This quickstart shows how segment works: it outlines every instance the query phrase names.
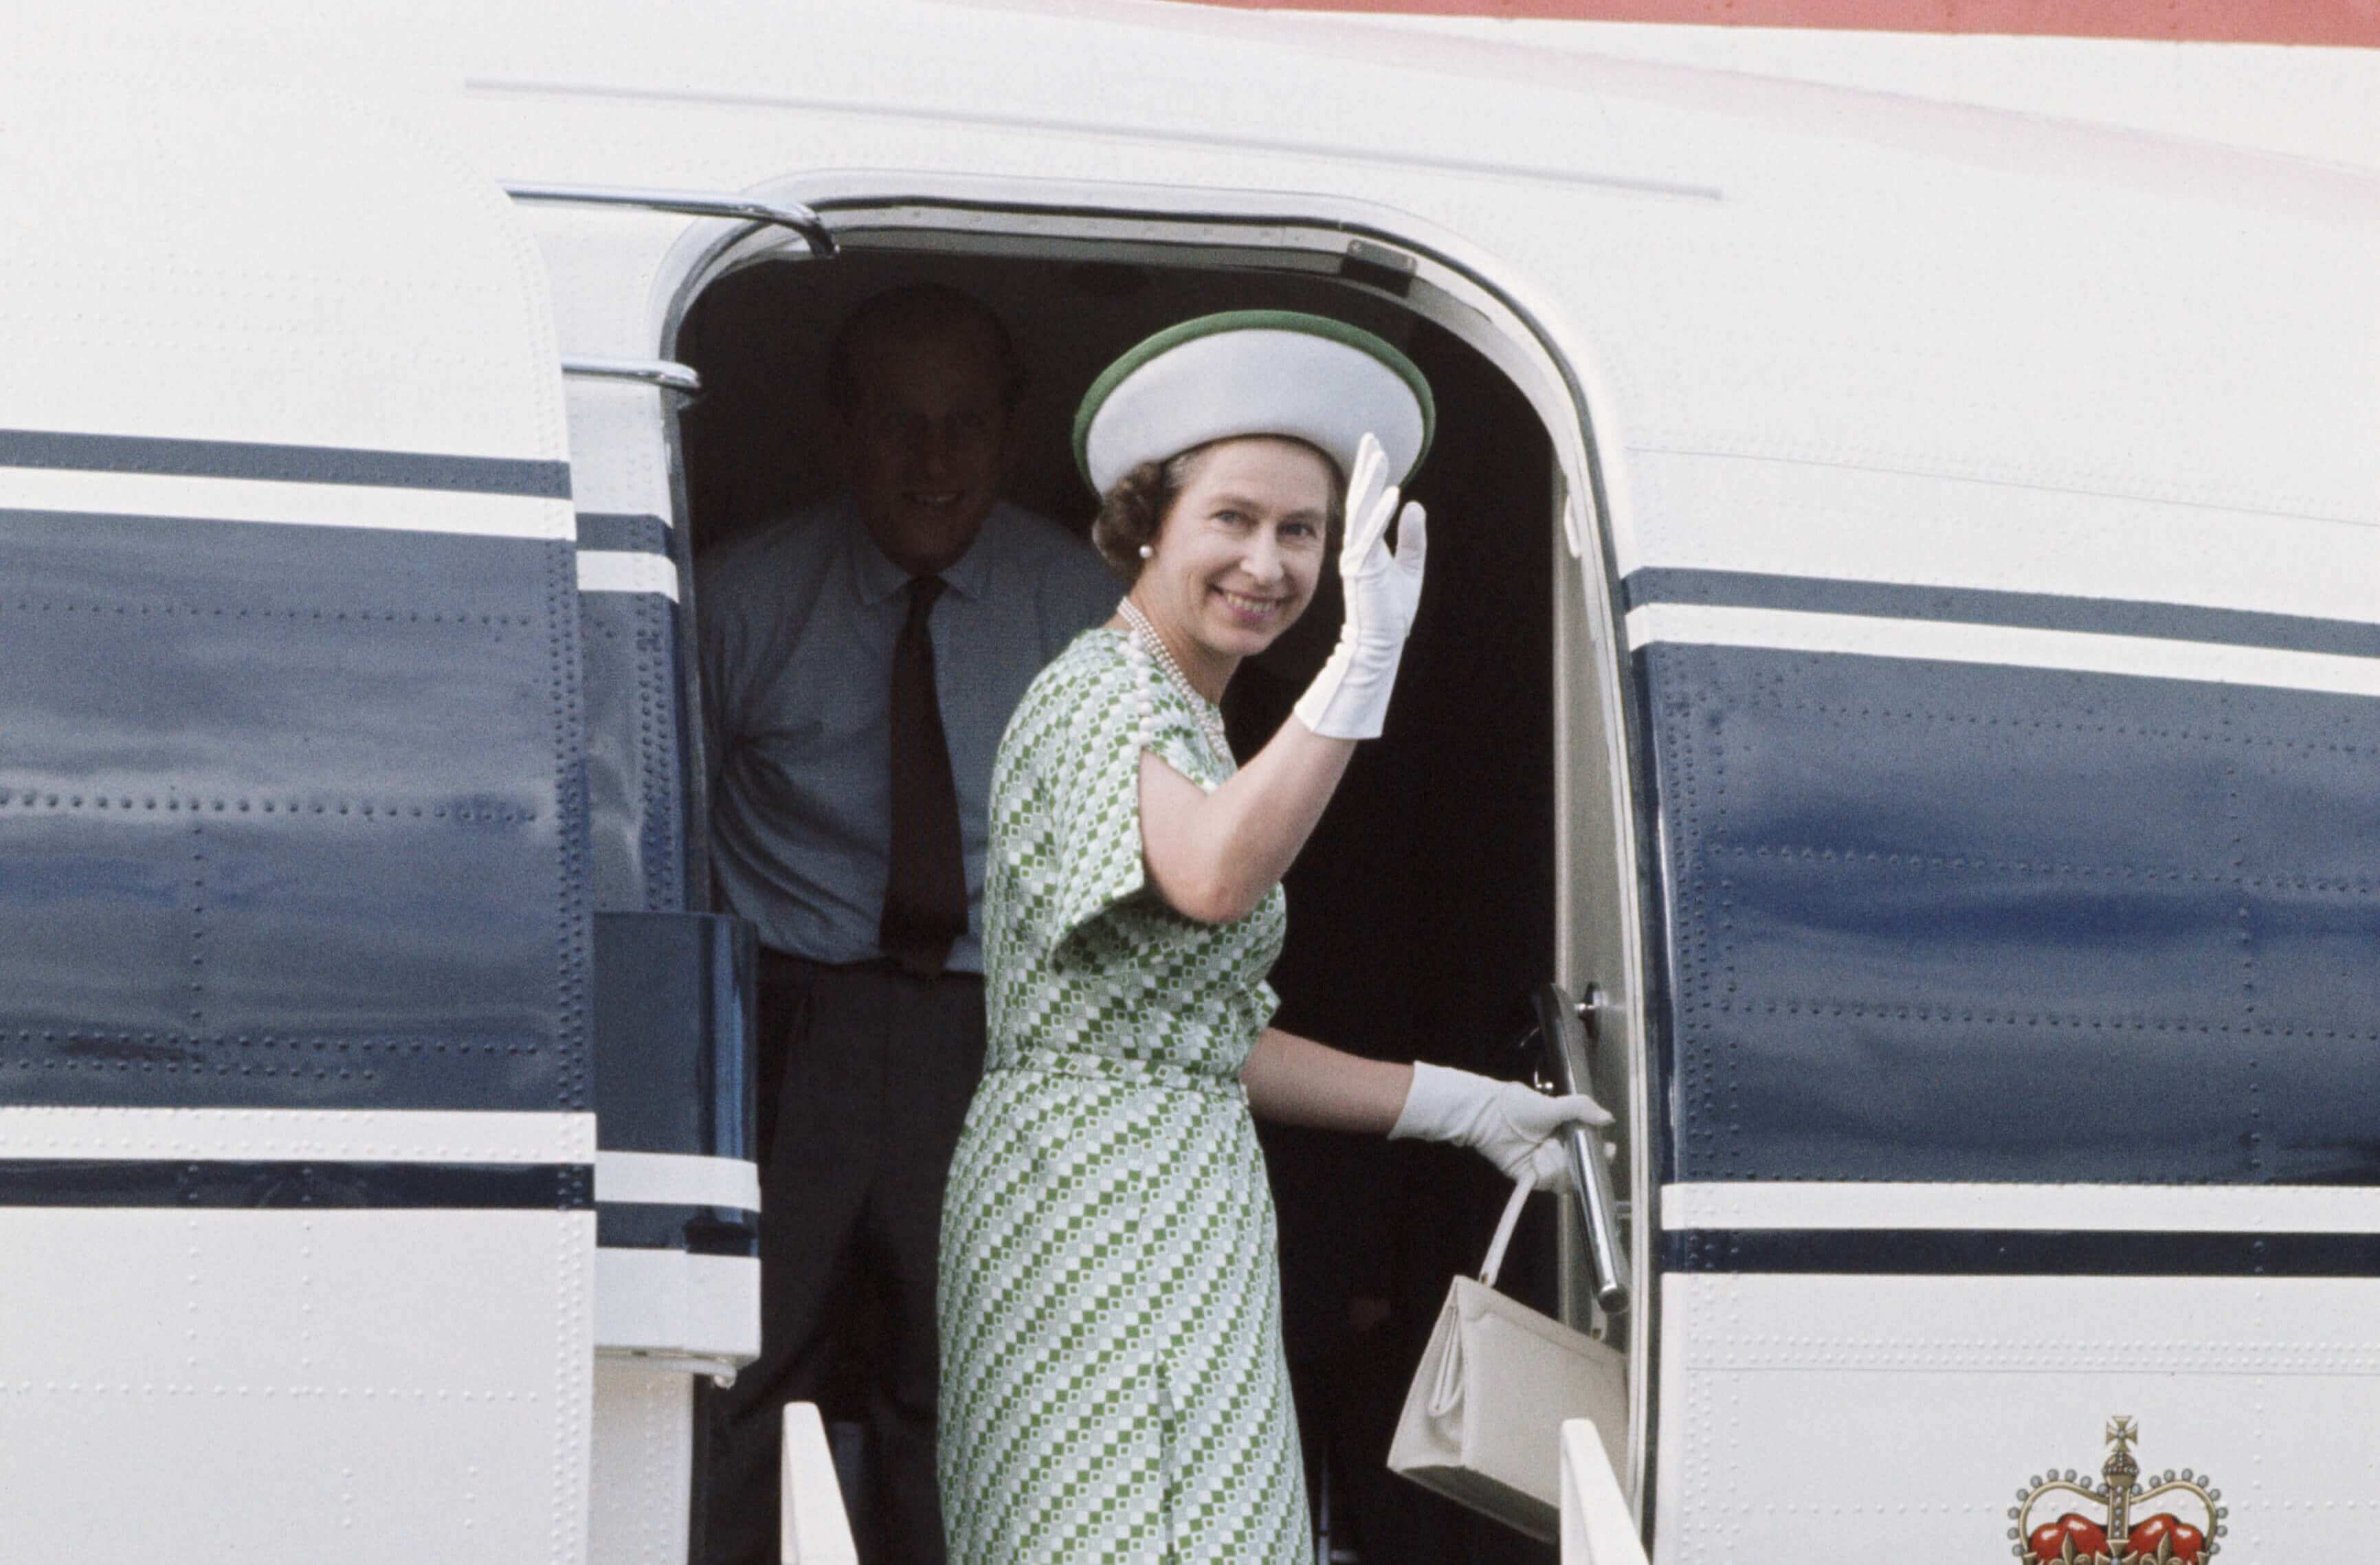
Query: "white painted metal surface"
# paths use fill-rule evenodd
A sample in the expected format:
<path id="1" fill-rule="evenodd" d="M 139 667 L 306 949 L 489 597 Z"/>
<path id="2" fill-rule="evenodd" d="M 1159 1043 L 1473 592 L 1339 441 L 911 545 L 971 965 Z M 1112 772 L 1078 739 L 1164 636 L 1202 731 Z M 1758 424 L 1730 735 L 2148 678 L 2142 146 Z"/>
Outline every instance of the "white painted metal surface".
<path id="1" fill-rule="evenodd" d="M 688 1372 L 724 1372 L 758 1354 L 759 1341 L 757 1262 L 747 1257 L 708 1256 L 680 1250 L 605 1247 L 597 1254 L 595 1337 L 599 1349 L 615 1356 L 624 1353 L 683 1362 Z M 649 1204 L 760 1210 L 758 1169 L 740 1159 L 651 1153 L 601 1152 L 595 1159 L 596 1200 L 607 1206 Z"/>
<path id="2" fill-rule="evenodd" d="M 694 1427 L 692 1413 L 693 1379 L 679 1368 L 607 1357 L 596 1365 L 588 1559 L 590 1565 L 678 1565 L 687 1558 L 689 1536 L 688 1507 Z"/>
<path id="3" fill-rule="evenodd" d="M 593 1118 L 557 1107 L 550 1114 L 0 1109 L 0 1159 L 247 1164 L 553 1165 L 554 1191 L 544 1207 L 246 1208 L 135 1204 L 0 1207 L 0 1446 L 8 1477 L 0 1555 L 24 1560 L 578 1562 L 584 1558 L 595 1215 L 564 1207 L 593 1156 Z M 507 201 L 416 124 L 373 111 L 362 83 L 305 91 L 265 40 L 239 73 L 89 31 L 14 56 L 0 163 L 10 220 L 0 227 L 0 334 L 9 344 L 0 430 L 203 443 L 251 464 L 300 446 L 361 455 L 350 475 L 414 457 L 492 461 L 551 475 L 567 455 L 542 271 Z M 571 536 L 567 500 L 443 489 L 25 467 L 0 472 L 0 505 L 189 519 L 160 526 L 295 522 L 534 539 Z"/>
<path id="4" fill-rule="evenodd" d="M 674 519 L 662 406 L 669 394 L 654 388 L 616 382 L 574 379 L 567 384 L 575 504 L 585 513 L 650 516 L 668 521 Z"/>
<path id="5" fill-rule="evenodd" d="M 676 1250 L 602 1248 L 594 1258 L 594 1341 L 604 1349 L 699 1361 L 723 1370 L 756 1356 L 759 1347 L 759 1263 L 749 1258 L 695 1255 Z"/>
<path id="6" fill-rule="evenodd" d="M 179 91 L 150 53 L 111 47 L 10 72 L 11 220 L 0 232 L 0 317 L 12 350 L 0 411 L 6 427 L 558 461 L 565 457 L 560 391 L 542 269 L 508 201 L 484 179 L 471 176 L 419 117 L 407 125 L 353 103 L 376 84 L 320 82 L 314 98 L 284 82 L 220 80 L 209 91 Z M 271 487 L 179 479 L 204 516 L 271 504 Z M 558 537 L 551 501 L 489 508 L 545 512 L 545 523 L 489 524 L 485 529 Z M 371 525 L 381 498 L 368 490 L 318 519 Z M 136 473 L 106 480 L 127 507 L 158 503 Z M 18 472 L 2 493 L 31 497 L 41 479 Z M 429 513 L 480 506 L 452 494 Z M 156 237 L 154 247 L 107 243 L 134 234 Z M 275 67 L 269 55 L 249 65 L 268 79 Z"/>
<path id="7" fill-rule="evenodd" d="M 815 1403 L 795 1402 L 785 1406 L 783 1463 L 781 1559 L 783 1565 L 856 1565 L 857 1554 L 844 1512 L 823 1425 Z"/>
<path id="8" fill-rule="evenodd" d="M 29 1559 L 175 1558 L 227 1563 L 256 1559 L 264 1515 L 280 1558 L 367 1561 L 576 1559 L 583 1503 L 592 1213 L 558 1211 L 108 1209 L 0 1207 L 0 1244 L 13 1259 L 0 1273 L 0 1437 L 15 1497 L 0 1557 Z M 88 1109 L 0 1107 L 0 1160 L 587 1165 L 594 1159 L 592 1116 L 529 1113 Z"/>
<path id="9" fill-rule="evenodd" d="M 319 483 L 127 472 L 93 473 L 0 467 L 0 506 L 15 509 L 63 509 L 133 516 L 160 516 L 236 523 L 278 523 L 537 539 L 567 537 L 568 510 L 552 500 L 537 496 L 458 492 L 425 498 L 422 490 L 342 483 Z M 119 433 L 142 431 L 137 421 L 112 420 L 102 428 Z"/>
<path id="10" fill-rule="evenodd" d="M 577 581 L 581 592 L 647 592 L 659 594 L 674 602 L 680 598 L 675 564 L 668 556 L 648 552 L 580 550 L 577 563 Z"/>
<path id="11" fill-rule="evenodd" d="M 2318 1559 L 2355 1549 L 2372 1506 L 2372 1428 L 2380 1427 L 2380 1347 L 2369 1280 L 2240 1278 L 1978 1278 L 1672 1275 L 1665 1279 L 1664 1453 L 1659 1561 L 1828 1558 L 1842 1536 L 1876 1536 L 1879 1517 L 1910 1559 L 2005 1555 L 2010 1497 L 2051 1466 L 2095 1473 L 2111 1414 L 2136 1418 L 2143 1467 L 2212 1474 L 2232 1512 L 2223 1558 L 2262 1562 Z"/>
<path id="12" fill-rule="evenodd" d="M 1591 1420 L 1576 1419 L 1566 1422 L 1560 1436 L 1561 1500 L 1560 1542 L 1561 1565 L 1645 1565 L 1645 1556 L 1632 1510 L 1607 1454 L 1603 1438 Z"/>
<path id="13" fill-rule="evenodd" d="M 2380 695 L 2380 659 L 2163 638 L 1857 615 L 1682 604 L 1654 604 L 1632 610 L 1626 617 L 1632 649 L 1667 640 L 1715 646 L 1751 646 L 1861 655 L 2055 669 L 2368 696 Z"/>
<path id="14" fill-rule="evenodd" d="M 0 1104 L 0 1159 L 493 1164 L 584 1164 L 593 1159 L 594 1122 L 592 1116 L 500 1111 L 102 1108 Z"/>
<path id="15" fill-rule="evenodd" d="M 2380 580 L 2380 536 L 2367 513 L 2350 506 L 2332 517 L 2136 498 L 2018 481 L 1973 480 L 1772 457 L 1724 457 L 1640 451 L 1630 457 L 1635 500 L 1659 521 L 1659 564 L 1867 582 L 1941 582 L 1982 588 L 2237 608 L 2346 619 L 2369 618 L 2372 581 Z M 2058 403 L 2045 406 L 2045 417 L 2088 418 L 2088 409 Z M 2350 397 L 2371 394 L 2351 376 L 2338 388 Z"/>
<path id="16" fill-rule="evenodd" d="M 1527 366 L 1534 344 L 1504 349 L 1553 434 L 1576 497 L 1590 493 L 1575 421 L 1591 415 L 1609 511 L 1572 519 L 1607 529 L 1619 570 L 1675 565 L 2380 619 L 2380 378 L 2368 349 L 2380 336 L 2380 182 L 2345 172 L 2139 133 L 1990 115 L 1971 109 L 1342 22 L 1081 0 L 1081 4 L 759 7 L 658 29 L 632 6 L 599 6 L 558 42 L 516 13 L 485 29 L 455 115 L 491 176 L 747 189 L 814 203 L 888 196 L 1360 221 L 1459 258 L 1527 303 L 1586 392 L 1585 410 Z M 1785 1401 L 1740 1410 L 1700 1379 L 1663 1400 L 1659 1535 L 1668 1560 L 1743 1559 L 1748 1540 L 1722 1531 L 1748 1502 L 1679 1472 L 1743 1471 L 1784 1445 L 1811 1466 L 1775 1504 L 1833 1503 L 1845 1488 L 1803 1407 Z M 554 211 L 536 216 L 574 351 L 653 355 L 714 236 L 696 224 Z M 1680 1358 L 1714 1352 L 1760 1321 L 1688 1312 L 1659 1330 Z M 2000 1367 L 1942 1397 L 2022 1399 L 2033 1383 L 2021 1344 L 2001 1343 L 1978 1360 Z M 2095 638 L 1973 635 L 1972 656 L 2015 661 L 2107 650 Z M 956 234 L 1067 233 L 1064 220 L 927 211 L 911 221 Z M 1925 1504 L 1985 1502 L 2025 1475 L 1928 1478 Z M 638 441 L 580 435 L 580 462 L 637 460 Z M 2361 684 L 2367 671 L 2288 660 L 2284 671 Z M 2072 1463 L 2093 1457 L 2096 1425 L 2076 1431 Z M 1588 602 L 1606 589 L 1589 547 Z"/>
<path id="17" fill-rule="evenodd" d="M 11 73 L 11 110 L 42 138 L 0 240 L 14 427 L 55 427 L 501 455 L 565 455 L 558 357 L 652 358 L 732 223 L 560 207 L 508 215 L 498 179 L 1017 201 L 1360 221 L 1475 267 L 1543 321 L 1549 341 L 1504 345 L 1565 462 L 1589 602 L 1601 602 L 1598 526 L 1619 568 L 1677 566 L 2078 595 L 2380 620 L 2380 183 L 2365 174 L 2150 134 L 1364 25 L 1121 3 L 642 6 L 398 6 L 363 48 L 318 20 L 325 89 L 402 77 L 415 95 L 373 132 L 311 136 L 282 98 L 221 91 L 160 104 L 152 64 L 122 62 L 116 100 Z M 164 1506 L 338 1492 L 357 1524 L 305 1558 L 577 1559 L 593 1342 L 664 1355 L 741 1357 L 758 1348 L 757 1270 L 748 1260 L 623 1252 L 595 1259 L 584 1214 L 369 1215 L 331 1234 L 314 1216 L 11 1213 L 0 1296 L 0 1419 L 79 1516 L 84 1462 L 135 1433 Z M 2374 1426 L 2371 1283 L 1677 1277 L 1663 1285 L 1661 1559 L 1828 1558 L 1837 1523 L 1886 1510 L 1912 1553 L 1965 1558 L 2030 1462 L 2087 1466 L 2110 1410 L 2140 1417 L 2146 1454 L 2265 1485 L 2247 1559 L 2343 1555 L 2375 1491 L 2349 1431 Z M 581 381 L 567 394 L 577 509 L 673 516 L 666 398 L 648 388 Z M 681 1492 L 685 1376 L 625 1364 L 605 1368 L 602 1482 L 641 1496 Z M 368 487 L 319 499 L 307 520 L 569 537 L 569 503 L 456 497 L 396 508 Z M 264 522 L 294 520 L 285 487 L 124 478 L 90 504 Z M 1734 1195 L 1711 1221 L 1924 1224 L 1905 1193 Z M 1974 658 L 2092 667 L 2086 638 L 1998 631 L 1964 637 Z M 2253 1215 L 2330 1232 L 2364 1220 L 2342 1193 L 2297 1193 Z M 1637 637 L 1796 639 L 1814 614 L 1718 626 L 1669 617 Z M 176 1313 L 127 1316 L 128 1278 L 208 1322 L 193 1379 Z M 118 1503 L 98 1523 L 147 1555 L 168 1512 Z M 951 232 L 1062 233 L 1062 220 L 948 212 Z M 1960 1196 L 2010 1227 L 2055 1220 L 2032 1196 Z M 291 1467 L 234 1465 L 225 1429 L 291 1450 Z M 1580 415 L 1591 416 L 1609 508 L 1590 516 Z M 447 133 L 474 177 L 411 152 L 416 132 Z M 172 268 L 122 245 L 60 239 L 170 234 Z M 5 503 L 40 503 L 49 478 L 0 472 Z M 308 1316 L 332 1277 L 368 1310 Z M 432 1460 L 489 1449 L 465 1487 Z M 2360 690 L 2369 673 L 2282 654 Z M 1579 409 L 1552 370 L 1559 353 L 1586 394 Z"/>
<path id="18" fill-rule="evenodd" d="M 587 1328 L 594 1216 L 582 1212 L 109 1210 L 0 1207 L 0 1450 L 6 1453 L 8 1504 L 0 1558 L 26 1561 L 174 1559 L 198 1565 L 334 1559 L 358 1565 L 578 1560 L 583 1557 L 590 1341 Z"/>
<path id="19" fill-rule="evenodd" d="M 2363 1233 L 2380 1231 L 2380 1191 L 2363 1187 L 1970 1183 L 1816 1183 L 1812 1182 L 1677 1183 L 1662 1189 L 1661 1223 L 1665 1231 L 1779 1229 L 2186 1232 Z"/>
<path id="20" fill-rule="evenodd" d="M 2349 340 L 2313 322 L 2361 317 L 2372 197 L 2369 182 L 2334 171 L 2119 132 L 2058 127 L 1816 88 L 1336 26 L 1117 5 L 1081 5 L 1054 12 L 972 6 L 738 13 L 735 46 L 697 26 L 658 30 L 613 10 L 561 45 L 518 30 L 473 67 L 470 117 L 510 163 L 555 178 L 617 169 L 728 190 L 817 167 L 882 167 L 888 189 L 939 173 L 1034 169 L 1056 183 L 1131 177 L 1189 188 L 1317 190 L 1382 202 L 1453 231 L 1553 294 L 1617 395 L 1598 420 L 1607 443 L 1696 455 L 1757 455 L 1857 467 L 2231 503 L 2251 510 L 2370 513 L 2372 461 L 2326 409 L 2305 424 L 2212 394 L 2222 383 L 2366 382 Z M 1431 101 L 1466 106 L 1417 123 L 1394 108 L 1426 81 Z M 1335 94 L 1327 134 L 1304 113 L 1314 93 L 1359 79 L 1368 90 Z M 1000 73 L 938 72 L 937 61 L 1014 60 Z M 1202 92 L 1151 96 L 1151 80 L 1202 78 Z M 1105 68 L 1052 73 L 1060 58 Z"/>
<path id="21" fill-rule="evenodd" d="M 723 1207 L 756 1212 L 761 1207 L 758 1168 L 744 1159 L 674 1154 L 607 1151 L 596 1155 L 595 1191 L 598 1202 Z"/>
<path id="22" fill-rule="evenodd" d="M 1547 50 L 1651 60 L 1755 76 L 1785 78 L 2069 120 L 2380 170 L 2380 50 L 2289 43 L 2178 42 L 2166 40 L 1838 30 L 1823 27 L 1676 26 L 1638 22 L 1401 18 L 1390 23 Z"/>

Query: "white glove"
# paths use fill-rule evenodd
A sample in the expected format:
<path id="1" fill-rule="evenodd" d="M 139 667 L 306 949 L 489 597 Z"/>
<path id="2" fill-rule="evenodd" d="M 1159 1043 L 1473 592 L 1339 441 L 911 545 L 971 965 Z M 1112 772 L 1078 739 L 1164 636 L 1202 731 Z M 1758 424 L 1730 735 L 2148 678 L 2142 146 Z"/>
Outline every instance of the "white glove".
<path id="1" fill-rule="evenodd" d="M 1339 559 L 1346 610 L 1341 639 L 1319 673 L 1293 707 L 1296 717 L 1316 734 L 1329 738 L 1370 739 L 1380 734 L 1402 650 L 1413 622 L 1421 589 L 1426 545 L 1425 513 L 1419 503 L 1406 503 L 1399 518 L 1399 544 L 1392 553 L 1385 537 L 1390 518 L 1398 515 L 1399 489 L 1385 482 L 1387 459 L 1378 441 L 1368 433 L 1362 439 L 1349 480 L 1345 512 L 1345 535 Z"/>
<path id="2" fill-rule="evenodd" d="M 1548 1097 L 1521 1083 L 1499 1081 L 1472 1073 L 1416 1062 L 1408 1097 L 1389 1136 L 1451 1142 L 1476 1149 L 1510 1178 L 1531 1180 L 1539 1188 L 1576 1195 L 1576 1185 L 1561 1133 L 1572 1124 L 1597 1127 L 1611 1123 L 1612 1116 L 1587 1095 Z"/>

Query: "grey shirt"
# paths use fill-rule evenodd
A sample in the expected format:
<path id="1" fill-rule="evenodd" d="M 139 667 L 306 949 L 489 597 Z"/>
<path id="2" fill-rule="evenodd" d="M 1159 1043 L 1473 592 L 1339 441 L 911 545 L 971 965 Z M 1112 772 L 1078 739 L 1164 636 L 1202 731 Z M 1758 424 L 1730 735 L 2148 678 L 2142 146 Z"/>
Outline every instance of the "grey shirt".
<path id="1" fill-rule="evenodd" d="M 848 495 L 803 511 L 706 554 L 697 575 L 714 876 L 730 909 L 756 925 L 762 945 L 817 961 L 840 964 L 874 958 L 889 867 L 891 659 L 907 608 L 907 573 L 876 548 Z M 981 906 L 991 768 L 1005 724 L 1030 682 L 1079 632 L 1111 616 L 1123 589 L 1087 545 L 1050 520 L 1002 502 L 965 556 L 941 574 L 948 587 L 931 611 L 937 693 L 958 797 L 969 901 L 969 928 L 949 955 L 952 969 L 980 972 Z"/>

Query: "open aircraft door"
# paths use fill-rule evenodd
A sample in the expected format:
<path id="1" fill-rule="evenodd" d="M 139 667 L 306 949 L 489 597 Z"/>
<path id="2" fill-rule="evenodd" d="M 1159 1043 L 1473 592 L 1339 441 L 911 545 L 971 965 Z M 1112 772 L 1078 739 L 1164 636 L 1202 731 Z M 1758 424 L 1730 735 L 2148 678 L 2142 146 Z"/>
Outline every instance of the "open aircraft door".
<path id="1" fill-rule="evenodd" d="M 128 67 L 104 82 L 16 78 L 0 141 L 1 225 L 0 544 L 0 1443 L 9 1474 L 5 1553 L 20 1559 L 576 1560 L 583 1557 L 593 1344 L 589 908 L 576 559 L 563 393 L 539 261 L 501 189 L 357 106 L 212 82 L 186 94 Z"/>

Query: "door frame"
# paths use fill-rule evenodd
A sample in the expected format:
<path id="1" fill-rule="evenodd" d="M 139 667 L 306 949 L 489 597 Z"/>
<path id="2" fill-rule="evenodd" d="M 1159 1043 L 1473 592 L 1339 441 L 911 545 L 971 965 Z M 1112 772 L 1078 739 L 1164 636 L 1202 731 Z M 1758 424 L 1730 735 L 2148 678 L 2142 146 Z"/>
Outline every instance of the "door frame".
<path id="1" fill-rule="evenodd" d="M 913 252 L 1304 271 L 1385 298 L 1457 336 L 1504 373 L 1537 412 L 1554 448 L 1560 522 L 1548 563 L 1555 572 L 1554 707 L 1557 981 L 1577 995 L 1597 988 L 1610 1001 L 1595 1019 L 1621 1044 L 1597 1058 L 1597 1083 L 1624 1089 L 1632 1298 L 1623 1324 L 1631 1359 L 1627 1486 L 1644 1527 L 1653 1513 L 1658 1331 L 1658 1175 L 1664 1122 L 1651 1100 L 1661 940 L 1654 815 L 1645 764 L 1643 692 L 1628 673 L 1612 516 L 1629 504 L 1623 461 L 1598 443 L 1589 409 L 1613 401 L 1593 357 L 1513 269 L 1421 217 L 1374 203 L 1306 194 L 892 171 L 822 171 L 763 182 L 738 194 L 816 212 L 844 251 Z M 670 358 L 693 302 L 715 281 L 752 264 L 823 261 L 801 237 L 763 226 L 701 222 L 686 229 L 657 267 L 649 330 L 656 355 Z M 1577 1222 L 1561 1223 L 1564 1318 L 1590 1325 Z M 664 412 L 680 528 L 687 521 L 675 407 Z M 1599 776 L 1575 763 L 1585 748 L 1597 752 Z"/>

